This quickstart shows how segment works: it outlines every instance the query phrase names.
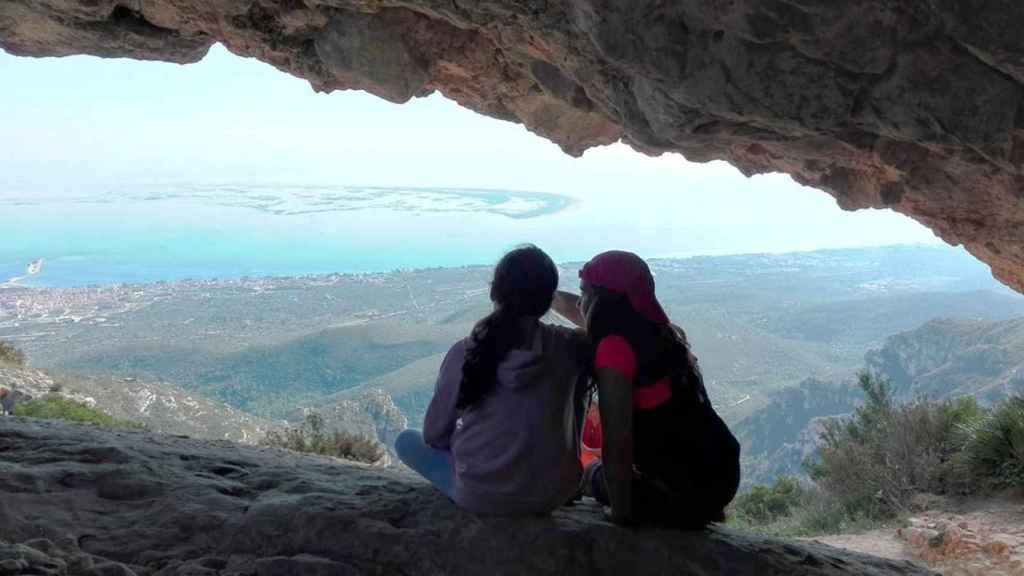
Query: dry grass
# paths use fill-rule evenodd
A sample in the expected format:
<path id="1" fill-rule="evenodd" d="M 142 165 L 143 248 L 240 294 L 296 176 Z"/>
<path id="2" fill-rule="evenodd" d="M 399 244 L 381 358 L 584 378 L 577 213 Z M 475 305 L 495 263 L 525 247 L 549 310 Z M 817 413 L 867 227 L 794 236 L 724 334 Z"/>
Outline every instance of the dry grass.
<path id="1" fill-rule="evenodd" d="M 26 364 L 26 357 L 24 353 L 12 344 L 6 341 L 0 340 L 0 366 L 24 367 Z"/>
<path id="2" fill-rule="evenodd" d="M 14 410 L 14 415 L 26 417 L 96 424 L 101 426 L 113 428 L 144 429 L 144 425 L 131 421 L 116 419 L 102 411 L 83 403 L 56 395 L 49 395 L 43 397 L 18 404 Z"/>
<path id="3" fill-rule="evenodd" d="M 308 414 L 301 425 L 281 431 L 269 431 L 261 443 L 262 445 L 287 449 L 298 452 L 330 456 L 372 464 L 380 461 L 386 454 L 385 448 L 377 439 L 336 429 L 328 431 L 320 414 L 313 412 Z"/>

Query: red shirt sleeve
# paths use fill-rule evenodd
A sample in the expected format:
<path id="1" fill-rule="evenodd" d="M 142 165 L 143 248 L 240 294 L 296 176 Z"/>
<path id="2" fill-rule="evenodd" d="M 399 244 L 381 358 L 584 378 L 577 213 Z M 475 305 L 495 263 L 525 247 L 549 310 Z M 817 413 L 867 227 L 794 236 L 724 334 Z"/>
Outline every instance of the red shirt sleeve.
<path id="1" fill-rule="evenodd" d="M 599 342 L 596 350 L 594 364 L 595 370 L 606 368 L 614 369 L 631 380 L 635 378 L 637 369 L 636 356 L 630 344 L 624 337 L 617 335 L 610 335 L 605 337 Z"/>

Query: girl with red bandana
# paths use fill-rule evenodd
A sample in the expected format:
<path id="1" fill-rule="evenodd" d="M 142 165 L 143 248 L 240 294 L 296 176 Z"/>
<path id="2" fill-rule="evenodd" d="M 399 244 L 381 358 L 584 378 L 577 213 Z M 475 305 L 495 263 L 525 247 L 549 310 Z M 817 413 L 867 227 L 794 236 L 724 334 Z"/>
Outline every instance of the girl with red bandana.
<path id="1" fill-rule="evenodd" d="M 697 362 L 682 330 L 671 324 L 655 295 L 653 276 L 644 261 L 630 252 L 612 251 L 597 255 L 580 270 L 581 297 L 559 291 L 553 304 L 554 310 L 585 329 L 593 348 L 592 376 L 600 396 L 600 428 L 588 419 L 583 440 L 587 463 L 583 492 L 606 504 L 612 521 L 656 523 L 695 528 L 724 519 L 724 509 L 734 497 L 739 484 L 739 444 L 711 406 Z M 600 441 L 600 459 L 586 453 L 589 438 Z"/>

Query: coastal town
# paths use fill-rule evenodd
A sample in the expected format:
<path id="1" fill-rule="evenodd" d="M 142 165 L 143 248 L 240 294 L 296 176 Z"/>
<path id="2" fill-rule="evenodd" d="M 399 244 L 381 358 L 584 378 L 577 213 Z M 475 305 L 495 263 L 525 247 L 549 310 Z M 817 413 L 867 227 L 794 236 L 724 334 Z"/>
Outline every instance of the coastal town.
<path id="1" fill-rule="evenodd" d="M 332 274 L 319 276 L 293 277 L 258 277 L 254 278 L 198 280 L 188 279 L 171 282 L 162 281 L 146 284 L 121 284 L 59 288 L 43 288 L 9 284 L 0 287 L 0 330 L 20 327 L 27 324 L 111 324 L 119 315 L 136 311 L 170 299 L 184 297 L 195 299 L 222 297 L 227 294 L 257 294 L 331 287 L 342 285 L 381 286 L 388 284 L 388 274 Z"/>

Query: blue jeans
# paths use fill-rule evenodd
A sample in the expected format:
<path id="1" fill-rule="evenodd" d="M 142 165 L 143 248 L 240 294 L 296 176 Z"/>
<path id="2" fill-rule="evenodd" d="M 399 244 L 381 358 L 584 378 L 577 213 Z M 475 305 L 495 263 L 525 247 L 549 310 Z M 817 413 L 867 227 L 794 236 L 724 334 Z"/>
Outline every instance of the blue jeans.
<path id="1" fill-rule="evenodd" d="M 417 430 L 407 429 L 398 435 L 395 441 L 395 452 L 399 459 L 410 468 L 420 474 L 450 499 L 454 499 L 454 476 L 452 458 L 450 451 L 434 448 L 425 443 L 421 432 Z"/>

